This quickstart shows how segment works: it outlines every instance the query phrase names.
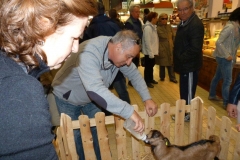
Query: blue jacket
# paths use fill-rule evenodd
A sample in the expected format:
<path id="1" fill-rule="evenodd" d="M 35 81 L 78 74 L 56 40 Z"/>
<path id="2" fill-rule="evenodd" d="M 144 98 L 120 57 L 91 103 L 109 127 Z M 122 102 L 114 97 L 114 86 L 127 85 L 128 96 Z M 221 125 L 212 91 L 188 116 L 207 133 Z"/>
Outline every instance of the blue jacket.
<path id="1" fill-rule="evenodd" d="M 44 63 L 41 63 L 43 67 L 37 68 L 32 71 L 31 75 L 27 75 L 25 66 L 17 63 L 5 55 L 5 53 L 0 51 L 0 121 L 0 160 L 52 160 L 57 158 L 52 142 L 54 136 L 51 132 L 51 127 L 49 107 L 47 100 L 44 95 L 44 91 L 41 83 L 35 78 L 38 78 L 42 72 L 50 70 Z"/>

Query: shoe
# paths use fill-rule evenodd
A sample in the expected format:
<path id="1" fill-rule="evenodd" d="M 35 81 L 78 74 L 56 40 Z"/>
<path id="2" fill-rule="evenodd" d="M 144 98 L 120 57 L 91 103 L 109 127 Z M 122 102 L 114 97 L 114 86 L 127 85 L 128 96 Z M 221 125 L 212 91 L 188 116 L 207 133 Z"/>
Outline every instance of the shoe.
<path id="1" fill-rule="evenodd" d="M 160 81 L 164 81 L 165 80 L 161 78 Z"/>
<path id="2" fill-rule="evenodd" d="M 133 87 L 132 83 L 131 82 L 130 80 L 128 83 L 128 85 L 129 85 Z"/>
<path id="3" fill-rule="evenodd" d="M 154 88 L 154 87 L 151 83 L 147 83 L 147 87 L 150 88 Z"/>
<path id="4" fill-rule="evenodd" d="M 210 97 L 209 95 L 208 100 L 221 101 L 222 101 L 222 99 L 216 96 L 214 97 Z"/>
<path id="5" fill-rule="evenodd" d="M 170 81 L 174 83 L 178 83 L 179 82 L 175 79 L 171 80 Z"/>
<path id="6" fill-rule="evenodd" d="M 190 114 L 186 114 L 184 118 L 185 123 L 186 122 L 189 122 L 190 120 Z M 175 116 L 171 116 L 172 120 L 176 121 L 175 120 Z"/>
<path id="7" fill-rule="evenodd" d="M 158 84 L 158 82 L 154 80 L 153 79 L 151 83 L 154 84 Z"/>
<path id="8" fill-rule="evenodd" d="M 189 122 L 190 120 L 190 114 L 188 113 L 186 114 L 185 115 L 184 120 L 185 122 Z"/>

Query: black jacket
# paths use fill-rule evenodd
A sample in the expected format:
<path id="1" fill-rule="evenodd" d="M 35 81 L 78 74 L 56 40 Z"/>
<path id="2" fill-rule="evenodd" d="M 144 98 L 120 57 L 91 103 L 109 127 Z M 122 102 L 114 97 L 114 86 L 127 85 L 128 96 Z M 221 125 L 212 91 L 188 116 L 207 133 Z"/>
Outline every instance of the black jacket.
<path id="1" fill-rule="evenodd" d="M 51 134 L 51 125 L 49 107 L 47 100 L 45 97 L 42 84 L 36 79 L 44 69 L 46 71 L 50 69 L 45 65 L 43 68 L 32 71 L 30 76 L 24 71 L 24 67 L 18 64 L 10 58 L 6 57 L 4 52 L 0 52 L 0 122 L 0 160 L 49 160 L 58 159 L 54 148 L 52 142 L 54 135 Z"/>
<path id="2" fill-rule="evenodd" d="M 120 30 L 119 26 L 115 23 L 108 17 L 103 15 L 104 14 L 99 14 L 93 18 L 91 22 L 87 28 L 84 33 L 83 39 L 82 41 L 88 40 L 89 39 L 94 38 L 101 35 L 108 36 L 113 36 Z"/>
<path id="3" fill-rule="evenodd" d="M 236 79 L 233 87 L 230 93 L 229 97 L 229 101 L 228 103 L 237 105 L 239 100 L 240 100 L 240 73 L 239 73 Z"/>
<path id="4" fill-rule="evenodd" d="M 179 24 L 178 27 L 175 39 L 174 46 L 173 56 L 174 64 L 174 70 L 177 72 L 182 73 L 186 73 L 196 71 L 200 69 L 202 65 L 202 49 L 204 34 L 204 28 L 203 24 L 196 14 L 194 12 L 189 19 L 184 23 L 183 24 Z"/>

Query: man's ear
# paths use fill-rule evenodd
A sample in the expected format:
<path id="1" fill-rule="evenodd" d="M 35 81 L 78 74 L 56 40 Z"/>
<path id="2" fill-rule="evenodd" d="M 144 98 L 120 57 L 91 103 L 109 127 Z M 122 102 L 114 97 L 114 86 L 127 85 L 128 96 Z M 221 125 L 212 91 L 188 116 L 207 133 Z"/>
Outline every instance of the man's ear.
<path id="1" fill-rule="evenodd" d="M 121 43 L 117 43 L 116 48 L 116 49 L 120 50 L 122 47 Z"/>

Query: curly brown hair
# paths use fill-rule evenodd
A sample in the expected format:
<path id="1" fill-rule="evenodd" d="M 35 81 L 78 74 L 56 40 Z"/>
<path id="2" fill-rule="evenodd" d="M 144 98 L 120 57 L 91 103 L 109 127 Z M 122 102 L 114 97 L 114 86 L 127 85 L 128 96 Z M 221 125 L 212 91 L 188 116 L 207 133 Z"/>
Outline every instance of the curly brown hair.
<path id="1" fill-rule="evenodd" d="M 40 49 L 39 42 L 44 41 L 45 37 L 52 34 L 59 28 L 65 26 L 72 21 L 73 16 L 82 17 L 87 17 L 90 15 L 97 15 L 97 6 L 95 0 L 1 0 L 0 9 L 0 42 L 1 50 L 5 51 L 7 55 L 13 59 L 18 62 L 22 62 L 26 65 L 30 67 L 35 67 L 39 65 L 35 55 L 37 53 L 41 57 L 43 61 L 47 63 L 47 58 L 45 53 Z"/>

